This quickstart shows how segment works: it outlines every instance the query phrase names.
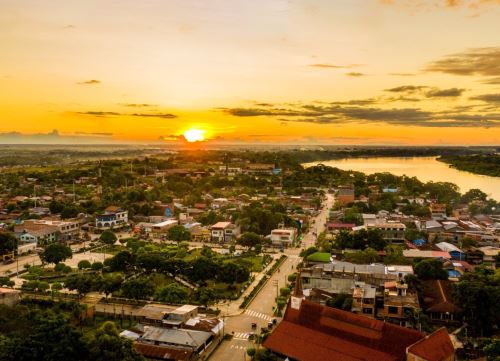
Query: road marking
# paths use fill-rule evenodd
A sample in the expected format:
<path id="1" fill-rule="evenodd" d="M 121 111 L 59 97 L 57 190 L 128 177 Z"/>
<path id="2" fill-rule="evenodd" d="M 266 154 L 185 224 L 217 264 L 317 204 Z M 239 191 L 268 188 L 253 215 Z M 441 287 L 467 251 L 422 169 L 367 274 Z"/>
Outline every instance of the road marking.
<path id="1" fill-rule="evenodd" d="M 248 340 L 249 336 L 249 334 L 247 333 L 236 332 L 236 334 L 235 332 L 233 338 L 239 340 Z"/>
<path id="2" fill-rule="evenodd" d="M 246 350 L 246 347 L 245 346 L 231 345 L 230 348 L 233 349 Z"/>
<path id="3" fill-rule="evenodd" d="M 272 320 L 272 317 L 262 313 L 248 309 L 246 311 L 245 309 L 245 314 L 249 315 L 250 316 L 262 319 L 269 322 Z"/>

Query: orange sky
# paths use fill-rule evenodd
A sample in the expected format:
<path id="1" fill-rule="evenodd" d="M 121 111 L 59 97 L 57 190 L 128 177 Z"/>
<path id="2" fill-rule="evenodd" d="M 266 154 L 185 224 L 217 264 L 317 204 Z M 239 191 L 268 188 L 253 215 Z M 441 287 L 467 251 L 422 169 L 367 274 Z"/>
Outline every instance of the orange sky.
<path id="1" fill-rule="evenodd" d="M 232 0 L 210 1 L 180 0 L 147 0 L 69 1 L 3 0 L 0 8 L 0 142 L 175 142 L 187 129 L 201 129 L 207 138 L 215 142 L 233 143 L 238 142 L 321 144 L 500 144 L 500 22 L 500 0 L 441 1 L 437 0 L 274 0 L 258 1 Z"/>

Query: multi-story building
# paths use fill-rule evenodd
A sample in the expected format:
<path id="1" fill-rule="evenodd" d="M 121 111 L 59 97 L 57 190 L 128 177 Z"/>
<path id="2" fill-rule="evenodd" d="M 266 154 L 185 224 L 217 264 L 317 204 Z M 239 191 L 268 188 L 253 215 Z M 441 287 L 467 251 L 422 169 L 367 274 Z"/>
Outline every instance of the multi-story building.
<path id="1" fill-rule="evenodd" d="M 79 222 L 73 221 L 47 220 L 25 220 L 22 224 L 15 226 L 15 232 L 18 238 L 23 242 L 37 243 L 40 245 L 45 245 L 57 241 L 69 241 L 78 237 L 80 230 L 80 226 Z"/>
<path id="2" fill-rule="evenodd" d="M 286 229 L 275 229 L 271 231 L 271 235 L 270 236 L 272 245 L 275 246 L 284 247 L 288 247 L 292 245 L 296 238 L 297 233 L 295 228 L 288 228 Z"/>
<path id="3" fill-rule="evenodd" d="M 103 230 L 120 228 L 124 227 L 128 225 L 128 211 L 116 206 L 111 206 L 106 208 L 104 212 L 100 214 L 96 215 L 95 225 L 98 230 Z"/>
<path id="4" fill-rule="evenodd" d="M 239 235 L 240 233 L 240 227 L 230 222 L 219 222 L 211 226 L 211 238 L 212 242 L 222 243 L 234 241 Z"/>
<path id="5" fill-rule="evenodd" d="M 371 224 L 367 226 L 368 228 L 379 229 L 382 233 L 382 237 L 386 240 L 391 243 L 400 243 L 398 244 L 404 243 L 405 239 L 405 233 L 406 227 L 403 223 L 389 222 L 379 223 Z"/>

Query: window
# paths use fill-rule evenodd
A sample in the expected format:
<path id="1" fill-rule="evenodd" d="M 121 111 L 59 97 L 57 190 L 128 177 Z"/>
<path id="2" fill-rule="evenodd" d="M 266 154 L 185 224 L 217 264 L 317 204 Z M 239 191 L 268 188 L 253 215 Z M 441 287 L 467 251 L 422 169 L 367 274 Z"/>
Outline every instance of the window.
<path id="1" fill-rule="evenodd" d="M 389 306 L 388 309 L 388 313 L 391 314 L 398 314 L 398 308 L 393 306 Z"/>

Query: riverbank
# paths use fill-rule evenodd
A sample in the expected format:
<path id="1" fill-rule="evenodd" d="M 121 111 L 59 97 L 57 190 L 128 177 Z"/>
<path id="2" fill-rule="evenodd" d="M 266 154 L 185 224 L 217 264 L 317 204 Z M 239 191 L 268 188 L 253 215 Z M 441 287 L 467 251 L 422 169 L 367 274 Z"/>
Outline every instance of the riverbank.
<path id="1" fill-rule="evenodd" d="M 500 154 L 482 154 L 480 155 L 444 155 L 435 159 L 439 161 L 443 162 L 456 169 L 482 175 L 494 177 L 500 177 Z"/>

